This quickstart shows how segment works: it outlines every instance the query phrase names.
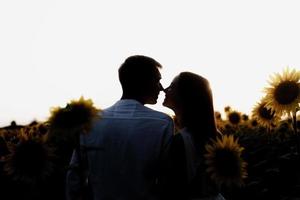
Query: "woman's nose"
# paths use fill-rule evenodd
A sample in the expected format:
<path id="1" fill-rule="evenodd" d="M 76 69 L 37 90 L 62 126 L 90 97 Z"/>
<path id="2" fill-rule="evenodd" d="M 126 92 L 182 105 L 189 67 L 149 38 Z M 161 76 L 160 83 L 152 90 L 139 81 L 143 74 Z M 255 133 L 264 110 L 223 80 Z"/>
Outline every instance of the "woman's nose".
<path id="1" fill-rule="evenodd" d="M 166 93 L 170 90 L 170 86 L 166 88 L 165 87 L 163 91 Z"/>

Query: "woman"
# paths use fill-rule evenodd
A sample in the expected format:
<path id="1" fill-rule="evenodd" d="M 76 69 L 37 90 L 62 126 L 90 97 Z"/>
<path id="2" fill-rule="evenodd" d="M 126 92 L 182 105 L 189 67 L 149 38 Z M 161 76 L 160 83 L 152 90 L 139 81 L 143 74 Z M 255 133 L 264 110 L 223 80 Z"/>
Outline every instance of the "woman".
<path id="1" fill-rule="evenodd" d="M 219 133 L 217 129 L 214 115 L 213 100 L 212 93 L 208 81 L 204 78 L 196 74 L 189 72 L 183 72 L 174 78 L 170 86 L 164 90 L 166 94 L 163 105 L 173 110 L 176 116 L 178 134 L 175 134 L 170 152 L 171 166 L 169 177 L 169 187 L 168 192 L 172 199 L 221 199 L 223 198 L 218 192 L 216 188 L 205 173 L 204 155 L 205 145 L 209 140 L 211 138 L 215 138 Z"/>

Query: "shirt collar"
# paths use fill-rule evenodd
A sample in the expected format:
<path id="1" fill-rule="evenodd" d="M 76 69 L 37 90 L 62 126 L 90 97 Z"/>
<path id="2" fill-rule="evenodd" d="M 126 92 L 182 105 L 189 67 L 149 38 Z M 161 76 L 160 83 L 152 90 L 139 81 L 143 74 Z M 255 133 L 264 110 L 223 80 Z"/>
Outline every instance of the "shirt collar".
<path id="1" fill-rule="evenodd" d="M 139 101 L 132 99 L 122 99 L 118 101 L 117 100 L 116 105 L 120 106 L 118 105 L 138 105 L 136 104 L 142 105 Z"/>

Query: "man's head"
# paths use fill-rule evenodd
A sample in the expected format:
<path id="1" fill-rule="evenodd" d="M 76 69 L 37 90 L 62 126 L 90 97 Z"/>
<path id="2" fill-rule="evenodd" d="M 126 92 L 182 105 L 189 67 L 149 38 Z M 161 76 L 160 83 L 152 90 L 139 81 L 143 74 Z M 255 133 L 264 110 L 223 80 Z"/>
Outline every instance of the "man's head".
<path id="1" fill-rule="evenodd" d="M 160 82 L 161 76 L 159 69 L 162 68 L 161 64 L 152 58 L 146 56 L 140 55 L 135 55 L 127 58 L 124 62 L 120 67 L 118 73 L 119 71 L 119 79 L 123 90 L 123 94 L 122 99 L 133 99 L 137 100 L 143 104 L 156 104 L 159 93 L 162 89 Z"/>

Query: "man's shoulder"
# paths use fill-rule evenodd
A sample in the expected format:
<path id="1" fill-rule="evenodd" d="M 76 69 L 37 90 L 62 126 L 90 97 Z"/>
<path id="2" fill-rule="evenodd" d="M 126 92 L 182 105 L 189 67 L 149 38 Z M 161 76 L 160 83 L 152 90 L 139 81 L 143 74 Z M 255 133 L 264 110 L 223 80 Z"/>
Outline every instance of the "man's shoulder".
<path id="1" fill-rule="evenodd" d="M 172 117 L 169 115 L 163 112 L 155 110 L 151 108 L 144 106 L 144 113 L 145 115 L 150 117 L 164 119 L 164 120 L 168 120 L 172 121 Z"/>
<path id="2" fill-rule="evenodd" d="M 135 101 L 130 101 L 126 100 L 128 101 L 119 101 L 117 102 L 113 105 L 104 109 L 103 109 L 102 113 L 104 116 L 108 116 L 112 115 L 117 116 L 115 115 L 122 116 L 142 118 L 152 118 L 170 121 L 173 121 L 172 117 L 169 115 L 163 112 L 155 110 L 151 108 L 141 104 Z"/>

